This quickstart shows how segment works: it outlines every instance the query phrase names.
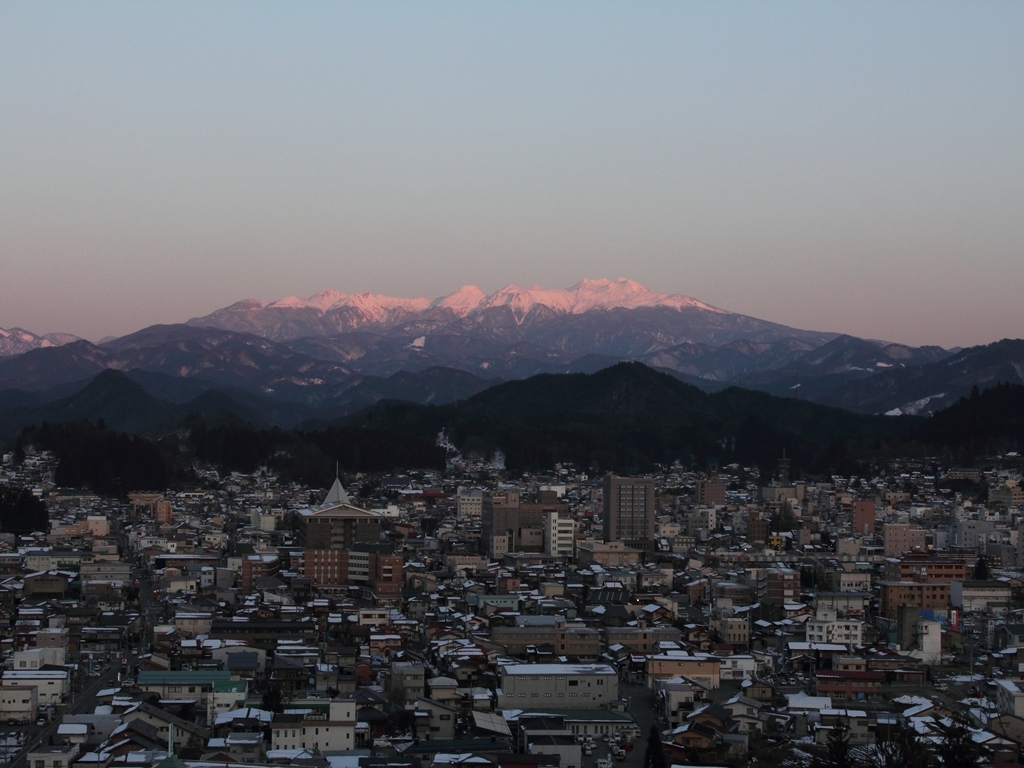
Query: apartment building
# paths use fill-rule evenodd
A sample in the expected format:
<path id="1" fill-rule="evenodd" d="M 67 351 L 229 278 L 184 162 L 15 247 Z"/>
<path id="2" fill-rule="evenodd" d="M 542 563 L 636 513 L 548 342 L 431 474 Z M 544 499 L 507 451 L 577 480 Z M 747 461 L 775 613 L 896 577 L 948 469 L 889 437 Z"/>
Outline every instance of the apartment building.
<path id="1" fill-rule="evenodd" d="M 464 519 L 480 521 L 482 517 L 484 502 L 484 491 L 477 489 L 460 489 L 457 498 L 457 515 L 459 519 Z"/>
<path id="2" fill-rule="evenodd" d="M 316 749 L 322 752 L 348 750 L 355 749 L 356 704 L 354 700 L 337 698 L 331 701 L 327 713 L 320 710 L 309 710 L 301 714 L 276 714 L 271 723 L 271 743 L 274 750 Z"/>
<path id="3" fill-rule="evenodd" d="M 254 581 L 261 578 L 277 576 L 280 569 L 280 558 L 275 554 L 258 554 L 245 557 L 242 561 L 242 590 L 244 594 L 250 594 L 253 590 Z"/>
<path id="4" fill-rule="evenodd" d="M 861 500 L 853 503 L 852 516 L 853 514 L 853 531 L 854 535 L 873 535 L 875 532 L 875 502 L 872 500 Z"/>
<path id="5" fill-rule="evenodd" d="M 840 643 L 848 645 L 858 645 L 863 642 L 863 628 L 864 622 L 856 619 L 838 619 L 835 610 L 819 610 L 815 618 L 809 619 L 805 624 L 807 642 L 826 643 Z"/>
<path id="6" fill-rule="evenodd" d="M 746 617 L 730 617 L 719 620 L 719 630 L 722 640 L 736 648 L 741 649 L 745 649 L 749 646 L 750 640 L 750 620 Z"/>
<path id="7" fill-rule="evenodd" d="M 756 592 L 759 600 L 779 605 L 797 600 L 800 595 L 800 574 L 796 570 L 788 568 L 768 568 L 760 571 L 758 575 Z"/>
<path id="8" fill-rule="evenodd" d="M 560 559 L 572 559 L 574 555 L 575 523 L 568 509 L 551 509 L 546 512 L 544 534 L 544 549 L 547 554 Z"/>

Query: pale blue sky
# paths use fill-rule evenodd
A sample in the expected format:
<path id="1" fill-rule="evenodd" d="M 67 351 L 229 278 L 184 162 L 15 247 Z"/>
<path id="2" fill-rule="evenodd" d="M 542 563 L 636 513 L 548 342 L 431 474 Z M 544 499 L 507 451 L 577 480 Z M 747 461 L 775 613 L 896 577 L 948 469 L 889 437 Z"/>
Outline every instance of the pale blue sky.
<path id="1" fill-rule="evenodd" d="M 326 289 L 435 297 L 470 282 L 490 291 L 512 282 L 565 288 L 584 277 L 632 277 L 658 290 L 684 293 L 724 308 L 798 326 L 920 344 L 969 345 L 1024 333 L 1024 3 L 115 3 L 29 3 L 0 3 L 0 327 L 73 332 L 93 339 L 199 315 L 245 297 L 272 299 Z"/>

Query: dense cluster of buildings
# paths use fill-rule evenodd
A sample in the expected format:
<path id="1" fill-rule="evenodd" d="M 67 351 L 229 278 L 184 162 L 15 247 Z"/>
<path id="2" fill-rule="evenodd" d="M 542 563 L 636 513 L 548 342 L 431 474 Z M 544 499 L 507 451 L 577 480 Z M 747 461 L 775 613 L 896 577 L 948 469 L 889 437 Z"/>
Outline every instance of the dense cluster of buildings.
<path id="1" fill-rule="evenodd" d="M 994 759 L 1016 759 L 1024 734 L 1024 516 L 1019 459 L 1000 457 L 985 471 L 901 462 L 880 478 L 833 478 L 791 483 L 784 459 L 774 480 L 737 465 L 703 473 L 670 467 L 648 477 L 591 476 L 570 466 L 510 481 L 500 466 L 464 461 L 441 473 L 419 472 L 358 479 L 365 496 L 352 498 L 338 479 L 325 494 L 258 476 L 201 474 L 202 484 L 188 491 L 132 494 L 126 503 L 53 487 L 51 457 L 31 453 L 18 468 L 6 457 L 0 481 L 30 487 L 50 510 L 49 531 L 0 535 L 0 719 L 23 729 L 30 768 L 234 764 L 317 766 L 463 763 L 579 768 L 643 744 L 653 723 L 673 763 L 737 763 L 768 736 L 807 749 L 844 727 L 855 744 L 870 745 L 897 724 L 910 724 L 927 739 L 960 710 Z M 967 491 L 987 486 L 985 503 Z"/>

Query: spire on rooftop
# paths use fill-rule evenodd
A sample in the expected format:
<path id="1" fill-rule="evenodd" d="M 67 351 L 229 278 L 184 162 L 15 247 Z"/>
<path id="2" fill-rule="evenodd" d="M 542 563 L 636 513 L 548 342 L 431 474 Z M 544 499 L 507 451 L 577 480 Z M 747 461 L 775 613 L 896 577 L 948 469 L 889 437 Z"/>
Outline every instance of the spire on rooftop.
<path id="1" fill-rule="evenodd" d="M 340 481 L 340 476 L 336 478 L 321 506 L 323 508 L 335 506 L 342 504 L 350 504 L 350 500 L 348 495 Z"/>

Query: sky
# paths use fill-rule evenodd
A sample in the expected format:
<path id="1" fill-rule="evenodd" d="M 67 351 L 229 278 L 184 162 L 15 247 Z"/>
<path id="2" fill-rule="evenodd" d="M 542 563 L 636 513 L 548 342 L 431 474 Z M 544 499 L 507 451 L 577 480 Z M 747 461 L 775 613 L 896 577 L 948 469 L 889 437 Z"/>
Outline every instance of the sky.
<path id="1" fill-rule="evenodd" d="M 329 3 L 317 2 L 34 3 L 9 0 L 0 5 L 0 327 L 74 333 L 92 340 L 201 315 L 244 298 L 275 299 L 327 289 L 434 298 L 471 282 L 490 292 L 510 283 L 565 288 L 586 277 L 631 278 L 662 292 L 683 293 L 719 307 L 798 327 L 918 344 L 966 346 L 1024 334 L 1024 2 Z"/>

